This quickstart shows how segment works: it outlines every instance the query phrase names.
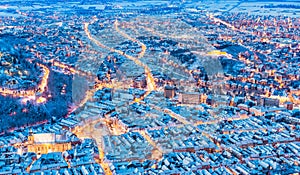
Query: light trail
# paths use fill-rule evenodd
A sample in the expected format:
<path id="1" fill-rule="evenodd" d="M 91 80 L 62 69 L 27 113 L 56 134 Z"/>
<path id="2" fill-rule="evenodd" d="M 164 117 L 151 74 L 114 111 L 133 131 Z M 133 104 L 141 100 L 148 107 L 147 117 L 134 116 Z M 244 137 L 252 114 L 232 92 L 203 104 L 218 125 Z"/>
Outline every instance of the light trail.
<path id="1" fill-rule="evenodd" d="M 172 34 L 171 36 L 171 34 L 167 35 L 157 32 L 150 28 L 140 25 L 139 26 L 139 27 L 147 31 L 148 32 L 149 32 L 154 36 L 158 36 L 162 38 L 169 38 L 183 40 L 193 40 L 193 42 L 198 43 L 200 42 L 197 40 L 194 39 L 196 38 L 189 36 L 191 35 L 182 35 L 180 36 Z M 185 73 L 189 74 L 190 76 L 192 75 L 190 71 L 183 66 L 179 64 L 174 63 L 170 63 L 166 61 L 165 62 L 165 63 L 170 65 L 176 68 L 177 69 L 179 67 L 183 69 Z M 130 26 L 126 26 L 127 28 L 131 28 L 131 29 L 134 27 Z M 146 24 L 145 22 L 144 24 Z M 174 73 L 176 73 L 175 71 Z M 182 76 L 181 74 L 180 76 Z"/>
<path id="2" fill-rule="evenodd" d="M 41 67 L 43 69 L 44 73 L 44 75 L 39 86 L 38 87 L 38 92 L 43 93 L 48 84 L 48 80 L 50 71 L 47 66 L 38 63 L 37 65 Z"/>
<path id="3" fill-rule="evenodd" d="M 164 63 L 174 67 L 175 69 L 180 68 L 185 72 L 183 73 L 187 73 L 189 77 L 190 76 L 192 75 L 190 71 L 183 66 L 179 64 L 174 63 L 170 63 L 166 60 L 162 60 Z M 170 36 L 165 35 L 158 33 L 153 30 L 149 28 L 143 27 L 145 26 L 139 26 L 142 28 L 146 30 L 147 31 L 151 32 L 154 36 L 157 35 L 163 38 L 170 38 Z M 172 73 L 178 75 L 179 77 L 183 77 L 186 75 L 182 74 L 182 75 L 178 73 L 173 71 Z M 184 37 L 180 37 L 171 35 L 171 38 L 180 39 L 184 39 L 182 38 Z M 131 26 L 126 26 L 128 25 L 125 26 L 126 28 L 135 29 Z M 188 38 L 190 39 L 195 39 L 193 38 Z M 183 38 L 185 39 L 187 39 L 187 38 Z"/>
<path id="4" fill-rule="evenodd" d="M 209 139 L 214 143 L 213 137 L 209 134 L 201 130 L 196 126 L 200 124 L 198 122 L 194 123 L 187 121 L 187 119 L 182 116 L 181 115 L 176 113 L 169 109 L 165 108 L 164 109 L 158 106 L 153 104 L 149 104 L 150 108 L 151 106 L 152 108 L 162 112 L 169 115 L 173 118 L 177 120 L 185 125 L 189 125 L 193 127 L 196 130 L 201 133 Z M 145 104 L 144 102 L 141 103 Z M 217 121 L 218 120 L 214 121 L 217 122 Z M 212 124 L 214 123 L 209 123 Z"/>
<path id="5" fill-rule="evenodd" d="M 142 100 L 154 90 L 156 89 L 156 87 L 154 79 L 150 69 L 148 66 L 136 58 L 132 56 L 126 54 L 122 51 L 115 49 L 109 47 L 104 45 L 94 38 L 93 38 L 88 29 L 89 23 L 84 23 L 84 30 L 89 39 L 97 45 L 112 52 L 119 53 L 117 54 L 123 55 L 128 59 L 133 61 L 136 64 L 144 68 L 147 79 L 147 92 L 141 97 L 134 100 L 134 102 L 138 102 Z M 101 163 L 100 163 L 104 170 L 106 174 L 107 174 L 111 175 L 112 173 L 109 166 L 106 162 L 102 161 L 104 160 L 104 153 L 101 145 L 98 145 L 100 152 L 100 157 Z M 101 89 L 106 85 L 104 84 L 100 83 L 96 85 L 95 89 L 91 90 L 91 95 L 97 89 Z M 88 94 L 85 99 L 81 104 L 85 104 L 90 95 Z M 139 56 L 139 57 L 144 56 L 145 50 L 146 50 L 146 46 L 144 46 L 144 52 L 142 52 Z M 117 31 L 117 28 L 116 24 L 115 22 L 115 27 Z M 150 144 L 152 143 L 153 145 L 153 142 L 149 142 Z M 124 35 L 122 36 L 126 36 L 125 32 Z M 146 135 L 144 138 L 147 139 Z M 143 51 L 143 47 L 142 45 L 142 49 Z M 127 39 L 129 37 L 128 35 Z"/>
<path id="6" fill-rule="evenodd" d="M 50 63 L 54 64 L 52 65 L 58 67 L 64 70 L 64 71 L 66 70 L 70 72 L 72 74 L 77 74 L 81 76 L 88 77 L 90 77 L 92 79 L 97 79 L 97 76 L 92 74 L 92 73 L 79 70 L 78 70 L 71 66 L 56 60 L 51 60 Z"/>
<path id="7" fill-rule="evenodd" d="M 225 25 L 233 30 L 245 33 L 252 34 L 252 33 L 246 30 L 242 30 L 237 28 L 231 24 L 227 22 L 215 17 L 212 15 L 208 16 L 213 19 L 215 22 L 219 22 Z M 277 97 L 277 96 L 274 98 L 281 100 L 279 101 L 283 102 L 288 100 L 293 101 L 293 99 L 291 95 L 290 96 L 291 92 L 288 96 L 290 97 L 288 98 L 287 98 L 280 96 Z M 269 55 L 267 55 L 261 51 L 255 50 L 253 48 L 245 46 L 244 45 L 240 43 L 243 47 L 247 48 L 252 51 L 260 53 L 264 55 L 269 59 L 271 59 Z M 280 49 L 281 46 L 281 43 L 273 42 L 268 39 L 264 39 L 264 42 L 266 42 L 270 44 L 278 44 Z M 239 57 L 240 60 L 247 64 L 254 64 L 254 63 L 250 61 L 245 59 L 246 58 Z M 282 82 L 278 81 L 276 81 L 280 84 L 282 84 Z M 282 46 L 284 46 L 283 44 Z"/>
<path id="8" fill-rule="evenodd" d="M 161 160 L 163 156 L 163 152 L 162 151 L 158 146 L 150 137 L 145 131 L 146 130 L 140 130 L 142 131 L 138 131 L 154 148 L 158 151 L 159 155 L 155 155 L 155 160 L 159 161 L 160 160 Z"/>
<path id="9" fill-rule="evenodd" d="M 84 106 L 85 103 L 91 98 L 92 98 L 92 97 L 97 90 L 100 90 L 104 88 L 129 88 L 130 86 L 130 84 L 126 83 L 126 84 L 121 82 L 111 83 L 104 83 L 100 82 L 100 83 L 95 84 L 94 88 L 87 91 L 84 99 L 82 99 L 80 103 L 79 102 L 78 107 L 80 107 Z M 74 111 L 78 108 L 76 108 L 72 111 Z"/>
<path id="10" fill-rule="evenodd" d="M 36 93 L 43 93 L 45 90 L 48 84 L 48 80 L 50 71 L 48 67 L 42 64 L 38 63 L 37 64 L 38 66 L 42 68 L 43 72 L 43 76 L 41 80 L 39 85 L 35 88 L 37 88 L 37 90 L 17 90 L 8 89 L 3 87 L 1 88 L 0 86 L 0 93 L 5 96 L 9 95 L 15 97 L 21 97 L 30 98 L 35 100 L 36 98 Z M 41 103 L 45 102 L 45 99 L 41 99 L 36 102 Z"/>
<path id="11" fill-rule="evenodd" d="M 147 48 L 144 43 L 143 43 L 136 39 L 131 37 L 127 34 L 124 32 L 119 30 L 118 26 L 118 22 L 117 19 L 114 23 L 114 27 L 116 31 L 124 37 L 132 41 L 132 42 L 136 42 L 137 43 L 141 46 L 142 51 L 139 53 L 138 58 L 142 58 L 144 56 L 147 49 Z"/>
<path id="12" fill-rule="evenodd" d="M 230 57 L 228 53 L 223 51 L 217 50 L 211 50 L 213 51 L 209 51 L 207 54 L 207 55 L 212 56 L 223 56 Z"/>
<path id="13" fill-rule="evenodd" d="M 213 19 L 215 22 L 219 22 L 219 23 L 223 24 L 229 28 L 230 28 L 235 31 L 238 31 L 243 33 L 252 34 L 252 32 L 245 30 L 244 30 L 237 28 L 233 25 L 225 21 L 215 17 L 213 15 L 209 15 L 209 18 Z M 279 49 L 280 48 L 285 46 L 287 45 L 276 42 L 273 42 L 268 39 L 269 38 L 264 38 L 263 41 L 267 43 L 275 45 L 277 44 Z M 254 52 L 257 52 L 264 55 L 269 59 L 271 59 L 269 55 L 266 54 L 262 51 L 254 50 L 253 48 L 249 47 L 246 46 L 240 43 L 240 45 Z M 293 93 L 288 94 L 289 97 L 287 98 L 280 96 L 274 98 L 281 100 L 279 101 L 282 102 L 289 100 L 292 101 L 294 101 L 291 95 L 289 95 Z M 247 64 L 254 64 L 253 62 L 245 58 L 241 57 L 239 57 L 239 61 L 240 60 Z M 281 82 L 277 80 L 277 82 L 283 86 Z"/>
<path id="14" fill-rule="evenodd" d="M 172 34 L 173 35 L 167 35 L 160 33 L 157 32 L 150 28 L 144 26 L 140 26 L 140 27 L 149 32 L 153 34 L 154 35 L 156 35 L 162 38 L 166 38 L 181 39 L 195 39 L 195 38 L 189 35 L 184 35 L 180 36 Z"/>
<path id="15" fill-rule="evenodd" d="M 92 37 L 90 33 L 88 28 L 89 24 L 90 23 L 84 23 L 84 30 L 89 39 L 97 45 L 112 52 L 115 52 L 114 49 L 108 47 L 104 45 L 97 40 Z"/>
<path id="16" fill-rule="evenodd" d="M 238 31 L 244 33 L 252 34 L 253 33 L 246 30 L 243 30 L 235 27 L 235 26 L 225 21 L 215 17 L 211 14 L 210 13 L 209 18 L 210 18 L 214 20 L 214 22 L 218 22 L 222 24 L 235 31 Z"/>
<path id="17" fill-rule="evenodd" d="M 104 45 L 94 38 L 93 38 L 88 29 L 89 23 L 84 23 L 84 30 L 89 39 L 99 46 L 100 47 L 104 48 L 112 52 L 114 52 L 124 56 L 128 59 L 134 62 L 138 65 L 144 68 L 145 73 L 147 78 L 146 77 L 147 85 L 147 92 L 141 97 L 136 99 L 136 101 L 140 101 L 144 99 L 145 97 L 151 93 L 151 91 L 156 90 L 156 87 L 155 82 L 153 76 L 151 72 L 151 69 L 145 64 L 137 58 L 132 56 L 128 55 L 125 53 L 123 51 L 112 48 L 109 47 Z"/>
<path id="18" fill-rule="evenodd" d="M 102 130 L 100 130 L 94 129 L 95 125 L 100 122 L 106 123 L 108 121 L 104 118 L 100 118 L 96 120 L 95 120 L 90 123 L 86 123 L 82 126 L 79 127 L 82 127 L 73 133 L 76 135 L 77 135 L 77 137 L 82 139 L 87 138 L 92 138 L 96 141 L 99 151 L 99 157 L 100 161 L 99 163 L 103 169 L 105 173 L 105 175 L 112 175 L 112 173 L 107 162 L 104 161 L 104 156 L 105 156 L 104 152 L 102 148 L 102 139 L 101 139 L 103 135 L 107 134 L 109 133 L 103 133 Z"/>
<path id="19" fill-rule="evenodd" d="M 189 125 L 191 126 L 197 131 L 201 133 L 209 139 L 210 139 L 211 142 L 214 143 L 214 141 L 213 137 L 209 134 L 201 130 L 197 127 L 198 123 L 193 123 L 188 121 L 182 116 L 176 113 L 171 110 L 166 108 L 162 109 L 162 108 L 153 104 L 150 104 L 148 105 L 155 109 L 169 115 L 173 118 L 177 120 L 185 125 Z M 145 104 L 144 102 L 143 104 Z"/>
<path id="20" fill-rule="evenodd" d="M 151 107 L 156 110 L 169 115 L 173 118 L 176 119 L 182 123 L 186 125 L 193 125 L 192 123 L 188 122 L 185 118 L 178 114 L 174 112 L 169 109 L 165 108 L 166 109 L 163 109 L 160 107 L 156 105 L 152 104 L 147 104 Z M 141 102 L 142 104 L 147 105 L 145 102 Z"/>

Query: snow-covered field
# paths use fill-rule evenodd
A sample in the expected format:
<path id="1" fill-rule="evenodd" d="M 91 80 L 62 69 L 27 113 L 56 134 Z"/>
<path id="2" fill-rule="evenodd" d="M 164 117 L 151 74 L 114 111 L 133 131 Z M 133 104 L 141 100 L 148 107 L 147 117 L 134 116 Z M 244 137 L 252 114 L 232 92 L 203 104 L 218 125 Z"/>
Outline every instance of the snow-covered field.
<path id="1" fill-rule="evenodd" d="M 263 6 L 268 5 L 275 5 L 273 6 L 280 5 L 300 5 L 299 2 L 242 2 L 240 3 L 239 1 L 235 0 L 230 1 L 226 0 L 221 0 L 217 2 L 215 1 L 195 2 L 188 5 L 186 6 L 189 7 L 196 7 L 200 9 L 211 11 L 217 11 L 222 12 L 229 11 L 234 13 L 241 12 L 257 15 L 270 15 L 274 16 L 283 15 L 293 17 L 299 17 L 300 15 L 300 9 L 284 8 L 262 8 Z"/>
<path id="2" fill-rule="evenodd" d="M 300 15 L 300 9 L 284 8 L 263 8 L 263 6 L 270 5 L 275 5 L 273 6 L 280 5 L 300 5 L 299 3 L 293 2 L 246 2 L 248 3 L 243 3 L 239 6 L 238 7 L 233 9 L 231 12 L 247 12 L 251 14 L 262 15 L 270 15 L 274 16 L 283 15 L 293 17 L 299 17 Z"/>
<path id="3" fill-rule="evenodd" d="M 14 17 L 18 17 L 22 16 L 22 15 L 10 13 L 4 12 L 0 12 L 0 16 L 7 17 L 9 16 Z"/>

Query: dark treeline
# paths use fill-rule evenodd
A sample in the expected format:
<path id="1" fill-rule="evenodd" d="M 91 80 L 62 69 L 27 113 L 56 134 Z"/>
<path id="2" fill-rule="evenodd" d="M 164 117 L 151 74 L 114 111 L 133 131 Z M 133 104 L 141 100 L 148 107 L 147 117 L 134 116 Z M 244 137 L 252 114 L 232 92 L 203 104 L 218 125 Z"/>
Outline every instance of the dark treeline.
<path id="1" fill-rule="evenodd" d="M 300 5 L 286 4 L 281 4 L 277 5 L 266 5 L 261 7 L 268 8 L 287 8 L 296 9 L 300 9 Z"/>

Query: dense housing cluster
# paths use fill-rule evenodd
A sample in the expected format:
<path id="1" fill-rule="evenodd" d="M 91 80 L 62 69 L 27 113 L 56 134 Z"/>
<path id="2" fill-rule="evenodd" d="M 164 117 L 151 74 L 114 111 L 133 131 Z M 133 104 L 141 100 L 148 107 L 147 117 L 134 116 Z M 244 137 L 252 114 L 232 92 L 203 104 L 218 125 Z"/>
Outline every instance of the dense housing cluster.
<path id="1" fill-rule="evenodd" d="M 6 0 L 0 2 L 0 123 L 0 174 L 84 174 L 193 174 L 197 175 L 208 174 L 216 175 L 227 174 L 288 174 L 299 173 L 300 131 L 300 82 L 299 62 L 300 54 L 299 33 L 300 21 L 295 10 L 299 7 L 291 2 L 285 4 L 250 1 L 225 1 L 221 3 L 213 1 L 110 1 L 50 1 L 44 2 L 34 1 L 19 1 L 16 7 L 12 1 Z"/>

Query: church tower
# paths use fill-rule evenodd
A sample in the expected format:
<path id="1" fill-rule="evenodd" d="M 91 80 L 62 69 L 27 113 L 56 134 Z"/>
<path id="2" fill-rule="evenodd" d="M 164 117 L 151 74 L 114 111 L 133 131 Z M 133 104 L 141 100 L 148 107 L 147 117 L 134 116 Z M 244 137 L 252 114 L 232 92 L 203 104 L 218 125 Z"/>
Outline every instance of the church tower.
<path id="1" fill-rule="evenodd" d="M 30 128 L 28 138 L 28 142 L 29 144 L 33 144 L 34 142 L 34 140 L 32 128 Z"/>

